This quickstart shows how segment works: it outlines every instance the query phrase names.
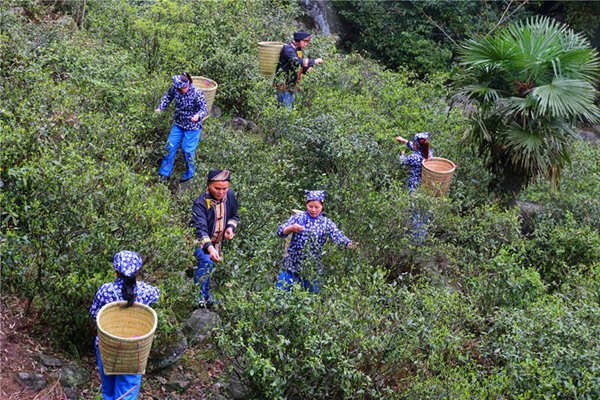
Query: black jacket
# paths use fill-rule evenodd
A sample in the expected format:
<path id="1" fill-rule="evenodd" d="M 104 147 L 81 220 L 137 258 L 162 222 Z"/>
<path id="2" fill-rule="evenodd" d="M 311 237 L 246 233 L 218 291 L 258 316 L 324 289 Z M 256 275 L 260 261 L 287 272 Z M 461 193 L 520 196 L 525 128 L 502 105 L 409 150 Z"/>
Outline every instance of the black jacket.
<path id="1" fill-rule="evenodd" d="M 215 207 L 206 200 L 212 199 L 207 190 L 195 200 L 192 209 L 193 213 L 191 218 L 190 225 L 195 228 L 195 235 L 196 239 L 195 243 L 199 243 L 203 251 L 208 254 L 207 248 L 212 245 L 220 252 L 224 231 L 231 227 L 234 231 L 239 220 L 238 211 L 239 206 L 232 189 L 229 189 L 226 195 L 225 204 L 225 215 L 221 217 L 223 218 L 222 230 L 216 233 L 221 233 L 219 243 L 213 243 L 212 241 L 215 224 Z"/>
<path id="2" fill-rule="evenodd" d="M 296 85 L 299 81 L 302 73 L 306 73 L 310 67 L 315 65 L 315 59 L 302 58 L 302 50 L 299 44 L 293 41 L 284 45 L 281 51 L 280 56 L 275 75 L 274 84 L 278 89 L 294 91 L 296 90 Z"/>

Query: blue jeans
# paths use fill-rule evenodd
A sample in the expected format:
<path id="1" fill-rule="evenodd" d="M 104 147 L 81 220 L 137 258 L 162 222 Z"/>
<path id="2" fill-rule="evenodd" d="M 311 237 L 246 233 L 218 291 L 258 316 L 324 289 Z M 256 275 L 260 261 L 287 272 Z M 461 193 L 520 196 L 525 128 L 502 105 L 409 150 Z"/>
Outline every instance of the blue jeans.
<path id="1" fill-rule="evenodd" d="M 288 293 L 291 289 L 293 284 L 298 283 L 302 288 L 310 293 L 319 294 L 319 286 L 320 282 L 316 280 L 310 281 L 306 279 L 302 278 L 297 274 L 294 274 L 288 271 L 282 270 L 278 277 L 277 288 L 278 292 L 284 291 Z"/>
<path id="2" fill-rule="evenodd" d="M 104 400 L 114 400 L 118 399 L 126 393 L 132 388 L 136 386 L 130 393 L 121 400 L 135 400 L 138 398 L 138 394 L 140 387 L 142 375 L 105 375 L 99 351 L 99 349 L 96 349 L 97 358 L 102 385 L 102 393 Z"/>
<path id="3" fill-rule="evenodd" d="M 204 253 L 202 249 L 199 248 L 195 250 L 195 256 L 198 261 L 198 266 L 194 278 L 194 284 L 200 284 L 200 300 L 209 300 L 210 298 L 209 291 L 210 277 L 212 273 L 213 269 L 214 262 L 210 259 L 210 255 Z"/>
<path id="4" fill-rule="evenodd" d="M 182 147 L 182 151 L 186 164 L 186 171 L 182 177 L 182 179 L 189 179 L 195 174 L 195 152 L 199 142 L 201 134 L 201 130 L 191 131 L 182 129 L 174 124 L 171 130 L 166 148 L 167 152 L 164 157 L 159 171 L 159 175 L 170 176 L 175 159 L 176 153 L 180 143 Z"/>
<path id="5" fill-rule="evenodd" d="M 413 228 L 412 235 L 412 241 L 414 245 L 421 246 L 424 238 L 425 238 L 428 230 L 428 225 L 429 221 L 428 214 L 420 211 L 415 211 L 411 218 L 411 227 Z"/>
<path id="6" fill-rule="evenodd" d="M 292 108 L 294 97 L 294 92 L 287 91 L 285 90 L 277 89 L 276 91 L 278 106 L 278 108 L 284 107 L 289 110 L 293 109 Z"/>

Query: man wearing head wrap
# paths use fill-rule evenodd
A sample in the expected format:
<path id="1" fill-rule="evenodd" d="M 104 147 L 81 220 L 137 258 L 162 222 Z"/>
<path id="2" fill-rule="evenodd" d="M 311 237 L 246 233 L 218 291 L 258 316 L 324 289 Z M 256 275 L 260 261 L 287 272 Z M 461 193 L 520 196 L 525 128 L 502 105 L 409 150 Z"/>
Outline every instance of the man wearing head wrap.
<path id="1" fill-rule="evenodd" d="M 282 270 L 278 278 L 277 290 L 289 291 L 292 284 L 297 283 L 304 289 L 312 293 L 318 293 L 319 289 L 317 276 L 322 273 L 322 248 L 328 238 L 340 245 L 353 249 L 358 248 L 358 243 L 352 242 L 344 234 L 332 221 L 322 215 L 323 205 L 325 194 L 323 190 L 311 191 L 306 190 L 306 212 L 292 216 L 289 220 L 278 228 L 277 233 L 280 237 L 286 238 L 289 234 L 293 233 L 290 245 L 284 258 Z"/>
<path id="2" fill-rule="evenodd" d="M 208 112 L 203 91 L 194 86 L 190 73 L 172 76 L 173 84 L 161 100 L 159 105 L 155 112 L 159 113 L 166 109 L 173 100 L 175 100 L 175 109 L 174 122 L 168 139 L 167 150 L 162 162 L 159 172 L 161 182 L 169 180 L 179 145 L 181 143 L 182 152 L 186 163 L 186 171 L 180 179 L 181 183 L 187 181 L 193 177 L 195 172 L 195 152 L 200 139 L 203 118 Z"/>
<path id="3" fill-rule="evenodd" d="M 97 292 L 90 310 L 91 316 L 95 322 L 99 312 L 103 306 L 112 302 L 124 300 L 128 302 L 122 307 L 132 306 L 134 301 L 150 306 L 158 300 L 160 295 L 160 289 L 146 283 L 136 281 L 136 274 L 142 265 L 142 260 L 139 254 L 133 251 L 123 250 L 114 256 L 114 268 L 116 276 L 116 282 L 103 284 Z M 101 383 L 102 392 L 104 400 L 132 400 L 137 399 L 140 387 L 142 375 L 105 375 L 99 349 L 98 336 L 95 343 Z"/>
<path id="4" fill-rule="evenodd" d="M 294 33 L 294 41 L 284 45 L 281 51 L 274 81 L 274 85 L 276 88 L 278 104 L 281 107 L 292 108 L 293 98 L 302 74 L 312 71 L 315 64 L 322 64 L 324 60 L 320 58 L 314 59 L 302 58 L 302 51 L 309 42 L 312 36 L 305 29 Z"/>
<path id="5" fill-rule="evenodd" d="M 200 285 L 200 297 L 198 306 L 210 308 L 214 306 L 215 302 L 209 294 L 210 277 L 214 262 L 222 261 L 221 254 L 223 238 L 232 240 L 239 220 L 238 211 L 239 206 L 232 189 L 229 188 L 230 178 L 230 172 L 226 170 L 211 170 L 208 175 L 206 191 L 195 200 L 192 209 L 193 213 L 190 225 L 195 228 L 195 254 L 198 264 L 194 279 L 195 283 Z"/>

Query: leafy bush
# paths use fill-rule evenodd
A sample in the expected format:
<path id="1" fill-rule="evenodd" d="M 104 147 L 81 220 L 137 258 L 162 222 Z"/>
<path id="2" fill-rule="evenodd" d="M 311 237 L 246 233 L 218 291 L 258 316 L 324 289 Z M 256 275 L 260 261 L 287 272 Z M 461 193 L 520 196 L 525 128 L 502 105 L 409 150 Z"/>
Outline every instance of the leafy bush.
<path id="1" fill-rule="evenodd" d="M 0 16 L 11 28 L 0 32 L 1 60 L 0 125 L 2 288 L 24 296 L 26 312 L 38 312 L 60 344 L 90 347 L 94 330 L 87 310 L 99 285 L 112 279 L 111 260 L 115 252 L 127 248 L 140 252 L 146 262 L 140 278 L 160 287 L 163 295 L 157 305 L 160 335 L 156 346 L 164 348 L 179 322 L 188 317 L 198 292 L 189 275 L 197 264 L 187 243 L 193 234 L 188 225 L 193 200 L 204 190 L 207 169 L 230 169 L 242 219 L 234 240 L 224 244 L 224 262 L 215 264 L 213 293 L 223 301 L 217 335 L 218 345 L 261 398 L 529 398 L 537 396 L 597 397 L 596 350 L 598 271 L 598 148 L 573 141 L 573 167 L 565 169 L 562 191 L 549 191 L 542 180 L 528 188 L 521 199 L 538 203 L 542 211 L 530 218 L 535 229 L 526 239 L 519 233 L 520 215 L 501 207 L 495 193 L 485 191 L 490 178 L 480 159 L 457 143 L 464 130 L 465 111 L 446 108 L 448 74 L 430 74 L 425 82 L 401 68 L 396 74 L 358 54 L 338 54 L 333 38 L 315 35 L 306 53 L 323 57 L 326 62 L 304 77 L 291 112 L 277 109 L 270 80 L 258 78 L 254 44 L 258 39 L 289 40 L 295 27 L 290 20 L 298 6 L 292 2 L 159 2 L 138 4 L 119 2 L 91 2 L 82 29 L 75 29 L 68 15 L 45 16 L 49 9 L 58 14 L 80 7 L 28 2 L 21 11 Z M 175 70 L 181 68 L 214 78 L 220 85 L 217 103 L 228 113 L 246 115 L 259 127 L 251 133 L 234 129 L 226 117 L 207 119 L 196 155 L 198 177 L 184 185 L 158 186 L 155 176 L 173 116 L 151 117 Z M 320 295 L 294 292 L 276 301 L 275 284 L 281 267 L 283 242 L 274 232 L 289 216 L 291 209 L 303 209 L 305 189 L 326 189 L 325 212 L 350 238 L 360 243 L 358 252 L 326 245 Z M 448 197 L 439 200 L 406 192 L 407 168 L 398 165 L 396 136 L 429 130 L 434 153 L 458 164 Z M 428 231 L 421 244 L 415 241 L 411 218 L 417 213 L 428 217 Z M 167 18 L 181 18 L 182 26 L 167 26 L 170 37 L 162 36 L 160 14 Z M 143 41 L 155 34 L 159 52 Z M 191 58 L 176 51 L 183 42 Z M 177 163 L 174 176 L 182 172 L 183 164 Z"/>
<path id="2" fill-rule="evenodd" d="M 333 3 L 350 27 L 344 44 L 355 50 L 363 51 L 381 61 L 389 68 L 394 69 L 403 66 L 424 74 L 440 69 L 446 69 L 453 61 L 455 53 L 454 42 L 479 33 L 486 33 L 499 21 L 505 6 L 496 2 L 465 2 L 455 3 L 422 1 L 400 2 L 379 2 L 371 1 L 365 2 L 339 1 Z M 443 32 L 435 25 L 442 26 Z"/>

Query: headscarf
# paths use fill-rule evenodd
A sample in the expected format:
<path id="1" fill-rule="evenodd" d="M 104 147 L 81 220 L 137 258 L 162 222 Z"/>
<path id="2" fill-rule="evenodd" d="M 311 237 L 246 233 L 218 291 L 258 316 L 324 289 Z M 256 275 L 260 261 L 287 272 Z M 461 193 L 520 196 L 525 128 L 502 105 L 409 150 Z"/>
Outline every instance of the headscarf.
<path id="1" fill-rule="evenodd" d="M 307 197 L 305 202 L 308 202 L 313 200 L 317 200 L 321 202 L 322 203 L 324 202 L 325 192 L 322 190 L 316 190 L 312 191 L 308 190 L 305 190 L 306 195 Z"/>
<path id="2" fill-rule="evenodd" d="M 299 42 L 300 40 L 309 41 L 311 41 L 310 40 L 312 36 L 310 33 L 305 30 L 300 30 L 302 31 L 295 32 L 294 35 L 294 41 Z"/>
<path id="3" fill-rule="evenodd" d="M 210 170 L 208 174 L 208 182 L 219 181 L 230 181 L 230 172 L 227 170 Z"/>
<path id="4" fill-rule="evenodd" d="M 428 132 L 423 132 L 419 133 L 416 133 L 414 136 L 413 141 L 416 149 L 420 149 L 420 146 L 418 142 L 419 139 L 423 139 L 427 140 L 429 139 L 429 135 Z"/>
<path id="5" fill-rule="evenodd" d="M 131 277 L 141 268 L 142 264 L 142 260 L 141 256 L 137 253 L 132 251 L 124 250 L 117 253 L 114 257 L 114 268 L 123 275 L 127 277 Z"/>
<path id="6" fill-rule="evenodd" d="M 175 75 L 173 77 L 172 75 L 173 85 L 176 89 L 182 89 L 186 87 L 190 84 L 189 79 L 187 82 L 183 80 L 184 76 L 186 80 L 188 79 L 186 76 L 182 75 Z"/>

